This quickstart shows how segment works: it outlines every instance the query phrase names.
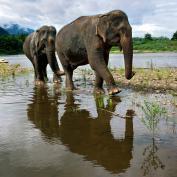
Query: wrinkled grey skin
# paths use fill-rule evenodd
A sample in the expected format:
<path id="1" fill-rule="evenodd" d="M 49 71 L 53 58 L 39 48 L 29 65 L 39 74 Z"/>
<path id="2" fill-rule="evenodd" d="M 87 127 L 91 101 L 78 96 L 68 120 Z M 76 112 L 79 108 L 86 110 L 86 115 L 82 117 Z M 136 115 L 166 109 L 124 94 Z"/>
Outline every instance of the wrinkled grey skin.
<path id="1" fill-rule="evenodd" d="M 134 74 L 132 71 L 133 49 L 132 42 L 132 29 L 129 23 L 127 15 L 123 12 L 119 10 L 115 10 L 108 13 L 102 15 L 88 16 L 84 16 L 77 19 L 69 24 L 65 26 L 58 32 L 56 40 L 56 49 L 60 60 L 63 66 L 66 77 L 66 88 L 70 90 L 74 90 L 74 85 L 72 80 L 73 70 L 81 65 L 90 64 L 91 68 L 95 71 L 96 80 L 95 81 L 95 91 L 99 93 L 104 93 L 103 86 L 103 80 L 106 81 L 107 86 L 109 94 L 115 94 L 121 91 L 116 85 L 112 75 L 108 69 L 107 66 L 109 58 L 109 53 L 112 46 L 119 46 L 120 50 L 123 49 L 125 65 L 125 77 L 130 80 Z"/>
<path id="2" fill-rule="evenodd" d="M 54 73 L 53 80 L 54 82 L 58 82 L 61 81 L 61 77 L 59 77 L 65 73 L 62 71 L 60 71 L 57 60 L 55 54 L 55 47 L 56 29 L 52 26 L 43 26 L 28 36 L 27 37 L 23 45 L 23 50 L 26 55 L 32 63 L 34 68 L 35 74 L 35 80 L 37 84 L 45 83 L 43 82 L 47 79 L 48 81 L 46 69 L 48 63 Z"/>

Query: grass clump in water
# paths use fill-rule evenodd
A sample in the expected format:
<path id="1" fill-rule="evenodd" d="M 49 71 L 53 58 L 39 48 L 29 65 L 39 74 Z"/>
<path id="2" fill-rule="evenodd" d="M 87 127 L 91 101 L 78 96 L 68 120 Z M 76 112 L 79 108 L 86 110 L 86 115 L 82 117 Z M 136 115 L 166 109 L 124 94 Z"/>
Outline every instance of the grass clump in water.
<path id="1" fill-rule="evenodd" d="M 142 107 L 142 111 L 143 111 L 145 115 L 142 119 L 143 124 L 153 133 L 153 137 L 154 137 L 155 131 L 157 128 L 159 122 L 162 115 L 166 115 L 167 114 L 167 110 L 163 107 L 162 107 L 158 104 L 154 102 L 149 102 L 145 100 L 144 103 L 144 105 Z"/>
<path id="2" fill-rule="evenodd" d="M 26 73 L 30 71 L 30 69 L 24 68 L 20 66 L 22 65 L 18 64 L 14 64 L 0 63 L 0 77 L 10 76 L 11 75 L 13 76 L 17 74 L 21 74 Z"/>

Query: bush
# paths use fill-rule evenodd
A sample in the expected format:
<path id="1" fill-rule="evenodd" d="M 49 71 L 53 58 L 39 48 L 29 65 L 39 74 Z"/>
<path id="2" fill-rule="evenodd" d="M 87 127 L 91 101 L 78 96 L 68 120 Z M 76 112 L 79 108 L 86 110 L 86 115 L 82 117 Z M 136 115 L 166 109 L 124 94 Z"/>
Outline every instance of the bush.
<path id="1" fill-rule="evenodd" d="M 173 35 L 174 36 L 170 39 L 173 40 L 177 40 L 177 30 Z"/>
<path id="2" fill-rule="evenodd" d="M 147 40 L 152 40 L 152 38 L 151 34 L 147 33 L 146 35 L 145 33 L 144 39 Z"/>

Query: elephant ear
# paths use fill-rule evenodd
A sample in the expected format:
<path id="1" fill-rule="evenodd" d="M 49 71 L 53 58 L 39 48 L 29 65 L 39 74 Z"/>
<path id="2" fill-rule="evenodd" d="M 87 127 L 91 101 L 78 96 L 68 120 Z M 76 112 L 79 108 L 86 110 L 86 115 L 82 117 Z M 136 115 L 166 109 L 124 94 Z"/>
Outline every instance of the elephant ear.
<path id="1" fill-rule="evenodd" d="M 37 52 L 39 48 L 40 35 L 39 37 L 39 29 L 37 29 L 35 33 L 34 40 L 35 48 Z"/>
<path id="2" fill-rule="evenodd" d="M 97 20 L 96 27 L 96 35 L 100 36 L 102 38 L 104 43 L 106 42 L 106 33 L 109 27 L 109 24 L 108 15 L 106 14 L 102 15 L 100 15 Z"/>

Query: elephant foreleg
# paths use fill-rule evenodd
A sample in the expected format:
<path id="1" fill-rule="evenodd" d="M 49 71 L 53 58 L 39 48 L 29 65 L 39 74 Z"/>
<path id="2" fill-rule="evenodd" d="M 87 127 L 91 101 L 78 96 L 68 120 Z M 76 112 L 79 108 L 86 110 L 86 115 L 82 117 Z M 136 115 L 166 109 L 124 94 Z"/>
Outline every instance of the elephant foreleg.
<path id="1" fill-rule="evenodd" d="M 97 93 L 102 93 L 100 94 L 104 93 L 103 84 L 103 79 L 99 74 L 99 73 L 95 71 L 95 77 L 96 75 L 95 81 L 94 92 Z M 107 67 L 108 64 L 109 58 L 109 53 L 106 53 L 104 56 L 104 59 Z"/>
<path id="2" fill-rule="evenodd" d="M 36 80 L 35 81 L 37 85 L 40 85 L 44 83 L 44 76 L 43 72 L 42 65 L 40 65 L 39 60 L 35 55 L 34 57 L 34 64 L 35 76 Z"/>
<path id="3" fill-rule="evenodd" d="M 96 84 L 102 84 L 101 81 L 102 83 L 101 79 L 105 80 L 106 83 L 108 88 L 108 92 L 110 95 L 118 93 L 121 91 L 116 85 L 114 79 L 112 75 L 108 69 L 107 67 L 107 63 L 104 59 L 104 56 L 101 51 L 95 51 L 90 53 L 89 52 L 88 60 L 89 58 L 89 62 L 93 70 L 95 70 L 96 74 Z"/>
<path id="4" fill-rule="evenodd" d="M 46 68 L 47 69 L 46 67 L 48 66 L 46 65 L 43 66 L 43 70 L 44 80 L 47 81 L 48 81 L 47 72 Z"/>

